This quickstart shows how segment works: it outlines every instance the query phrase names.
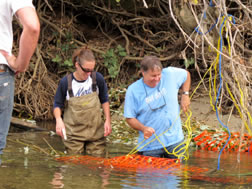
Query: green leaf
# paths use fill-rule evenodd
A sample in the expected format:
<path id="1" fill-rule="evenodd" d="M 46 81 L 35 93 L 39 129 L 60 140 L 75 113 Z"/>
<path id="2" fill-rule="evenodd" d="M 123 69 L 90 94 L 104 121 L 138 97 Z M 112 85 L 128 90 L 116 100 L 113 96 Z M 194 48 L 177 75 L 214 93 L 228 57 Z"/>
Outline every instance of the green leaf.
<path id="1" fill-rule="evenodd" d="M 58 63 L 62 61 L 62 58 L 58 55 L 56 55 L 56 57 L 52 59 L 52 61 Z"/>
<path id="2" fill-rule="evenodd" d="M 64 66 L 71 67 L 73 66 L 72 60 L 70 59 L 66 60 L 65 60 L 63 64 Z"/>
<path id="3" fill-rule="evenodd" d="M 119 55 L 122 57 L 124 57 L 128 54 L 125 52 L 119 52 Z"/>
<path id="4" fill-rule="evenodd" d="M 186 70 L 189 66 L 194 64 L 195 62 L 194 58 L 192 58 L 188 60 L 187 58 L 184 62 Z"/>

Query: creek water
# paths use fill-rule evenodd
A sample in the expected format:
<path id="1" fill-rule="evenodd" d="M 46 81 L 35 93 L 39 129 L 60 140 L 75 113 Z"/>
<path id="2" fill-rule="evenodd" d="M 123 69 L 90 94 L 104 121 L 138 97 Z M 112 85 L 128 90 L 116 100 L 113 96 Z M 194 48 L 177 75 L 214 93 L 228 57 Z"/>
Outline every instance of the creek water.
<path id="1" fill-rule="evenodd" d="M 114 189 L 127 188 L 132 189 L 151 188 L 155 189 L 180 188 L 252 188 L 252 154 L 246 153 L 222 153 L 220 161 L 220 169 L 217 170 L 219 152 L 198 151 L 194 149 L 190 149 L 190 158 L 187 162 L 183 162 L 184 166 L 188 166 L 188 170 L 192 167 L 206 168 L 208 171 L 204 173 L 192 173 L 185 171 L 175 173 L 162 171 L 153 171 L 149 170 L 145 171 L 135 171 L 124 169 L 111 168 L 102 167 L 90 168 L 90 166 L 80 165 L 56 161 L 54 157 L 46 154 L 38 150 L 37 147 L 42 149 L 47 148 L 49 143 L 56 151 L 65 151 L 61 139 L 57 136 L 52 136 L 47 132 L 35 132 L 28 131 L 24 132 L 10 132 L 8 136 L 7 146 L 2 157 L 2 165 L 0 165 L 0 189 L 43 189 L 54 188 L 77 189 L 97 189 L 101 188 L 108 189 Z M 135 147 L 122 144 L 114 144 L 110 143 L 107 148 L 110 157 L 125 155 Z M 29 143 L 29 148 L 26 147 Z"/>

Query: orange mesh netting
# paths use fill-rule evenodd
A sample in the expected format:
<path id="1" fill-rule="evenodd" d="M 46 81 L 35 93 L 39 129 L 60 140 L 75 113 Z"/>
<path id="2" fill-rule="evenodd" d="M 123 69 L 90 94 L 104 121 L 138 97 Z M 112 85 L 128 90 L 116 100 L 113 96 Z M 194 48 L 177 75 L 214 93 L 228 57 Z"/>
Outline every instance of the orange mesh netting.
<path id="1" fill-rule="evenodd" d="M 124 170 L 129 171 L 144 170 L 144 171 L 148 170 L 152 171 L 157 170 L 167 170 L 169 174 L 173 174 L 184 173 L 180 171 L 185 171 L 192 174 L 186 179 L 193 180 L 202 180 L 205 182 L 223 183 L 242 184 L 247 184 L 252 182 L 252 179 L 245 177 L 243 178 L 231 176 L 217 177 L 212 177 L 202 174 L 207 173 L 208 169 L 206 168 L 201 168 L 193 166 L 185 166 L 175 159 L 160 158 L 154 157 L 145 156 L 137 155 L 128 155 L 126 156 L 121 156 L 110 158 L 105 158 L 89 156 L 64 156 L 55 159 L 65 163 L 73 163 L 79 165 L 84 165 L 90 168 L 98 168 L 102 167 L 113 168 L 119 169 L 120 171 Z"/>
<path id="2" fill-rule="evenodd" d="M 228 139 L 229 135 L 228 133 L 224 132 L 217 132 L 203 131 L 203 132 L 194 138 L 193 139 L 197 146 L 204 150 L 215 151 L 219 151 L 224 146 Z M 227 151 L 237 151 L 240 149 L 241 152 L 252 152 L 252 137 L 245 133 L 242 137 L 241 137 L 239 132 L 232 132 L 231 135 L 230 139 L 227 144 L 224 150 Z"/>
<path id="3" fill-rule="evenodd" d="M 129 155 L 125 156 L 121 156 L 110 158 L 105 158 L 89 156 L 67 156 L 56 158 L 56 160 L 65 162 L 66 163 L 70 163 L 86 165 L 93 168 L 102 167 L 116 168 L 129 170 L 142 169 L 159 169 L 171 171 L 178 170 L 178 171 L 182 170 L 183 171 L 195 172 L 199 173 L 208 171 L 208 169 L 196 167 L 193 167 L 181 166 L 179 160 L 175 159 L 160 158 L 138 155 Z"/>

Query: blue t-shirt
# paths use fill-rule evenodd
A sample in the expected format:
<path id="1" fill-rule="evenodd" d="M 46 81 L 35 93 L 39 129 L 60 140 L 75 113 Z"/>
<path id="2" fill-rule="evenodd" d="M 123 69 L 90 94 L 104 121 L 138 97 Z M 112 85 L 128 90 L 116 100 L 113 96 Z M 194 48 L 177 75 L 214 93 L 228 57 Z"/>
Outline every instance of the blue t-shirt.
<path id="1" fill-rule="evenodd" d="M 72 72 L 72 86 L 73 94 L 76 98 L 76 96 L 81 96 L 86 95 L 92 93 L 92 78 L 89 76 L 87 80 L 81 81 L 76 80 Z M 58 107 L 60 108 L 64 108 L 65 99 L 66 100 L 70 99 L 69 98 L 68 89 L 68 85 L 67 76 L 64 76 L 60 81 L 54 100 L 54 108 Z M 100 103 L 102 104 L 109 101 L 108 95 L 108 91 L 106 83 L 101 73 L 97 72 L 96 71 L 97 91 L 99 95 Z"/>
<path id="2" fill-rule="evenodd" d="M 173 67 L 163 68 L 161 79 L 159 83 L 156 87 L 152 88 L 147 85 L 143 82 L 143 77 L 129 86 L 126 93 L 124 111 L 124 118 L 135 118 L 143 124 L 150 127 L 154 128 L 157 136 L 160 135 L 159 139 L 166 147 L 174 144 L 183 140 L 184 138 L 181 122 L 180 116 L 180 109 L 178 101 L 178 93 L 179 89 L 186 80 L 187 78 L 187 71 L 183 69 Z M 145 146 L 144 145 L 155 138 L 155 135 L 152 135 L 149 139 L 143 142 L 138 148 L 139 151 L 147 151 L 152 150 L 159 149 L 163 148 L 162 144 L 157 140 L 154 141 Z M 138 140 L 139 144 L 144 140 L 144 136 L 142 132 L 139 132 L 139 136 Z"/>

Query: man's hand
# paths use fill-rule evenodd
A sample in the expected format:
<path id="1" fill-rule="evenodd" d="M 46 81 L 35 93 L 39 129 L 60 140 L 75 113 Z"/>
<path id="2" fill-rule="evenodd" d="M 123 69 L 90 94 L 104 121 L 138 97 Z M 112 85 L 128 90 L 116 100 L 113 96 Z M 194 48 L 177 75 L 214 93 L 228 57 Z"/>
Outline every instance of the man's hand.
<path id="1" fill-rule="evenodd" d="M 155 130 L 153 128 L 149 127 L 145 127 L 143 130 L 144 138 L 147 139 L 152 136 L 155 132 Z"/>
<path id="2" fill-rule="evenodd" d="M 126 118 L 126 121 L 132 128 L 137 130 L 143 132 L 145 140 L 146 139 L 147 139 L 152 136 L 155 132 L 155 130 L 151 127 L 146 126 L 144 125 L 135 118 Z"/>
<path id="3" fill-rule="evenodd" d="M 17 68 L 18 70 L 16 63 L 16 58 L 13 54 L 12 56 L 8 56 L 6 59 L 11 69 L 16 72 Z"/>
<path id="4" fill-rule="evenodd" d="M 2 50 L 0 50 L 0 53 L 4 56 L 8 63 L 10 67 L 13 71 L 16 71 L 17 70 L 16 61 L 16 57 L 13 55 L 10 56 L 6 51 Z"/>
<path id="5" fill-rule="evenodd" d="M 181 99 L 181 107 L 184 112 L 187 112 L 189 109 L 190 102 L 190 98 L 189 95 L 182 94 Z"/>

